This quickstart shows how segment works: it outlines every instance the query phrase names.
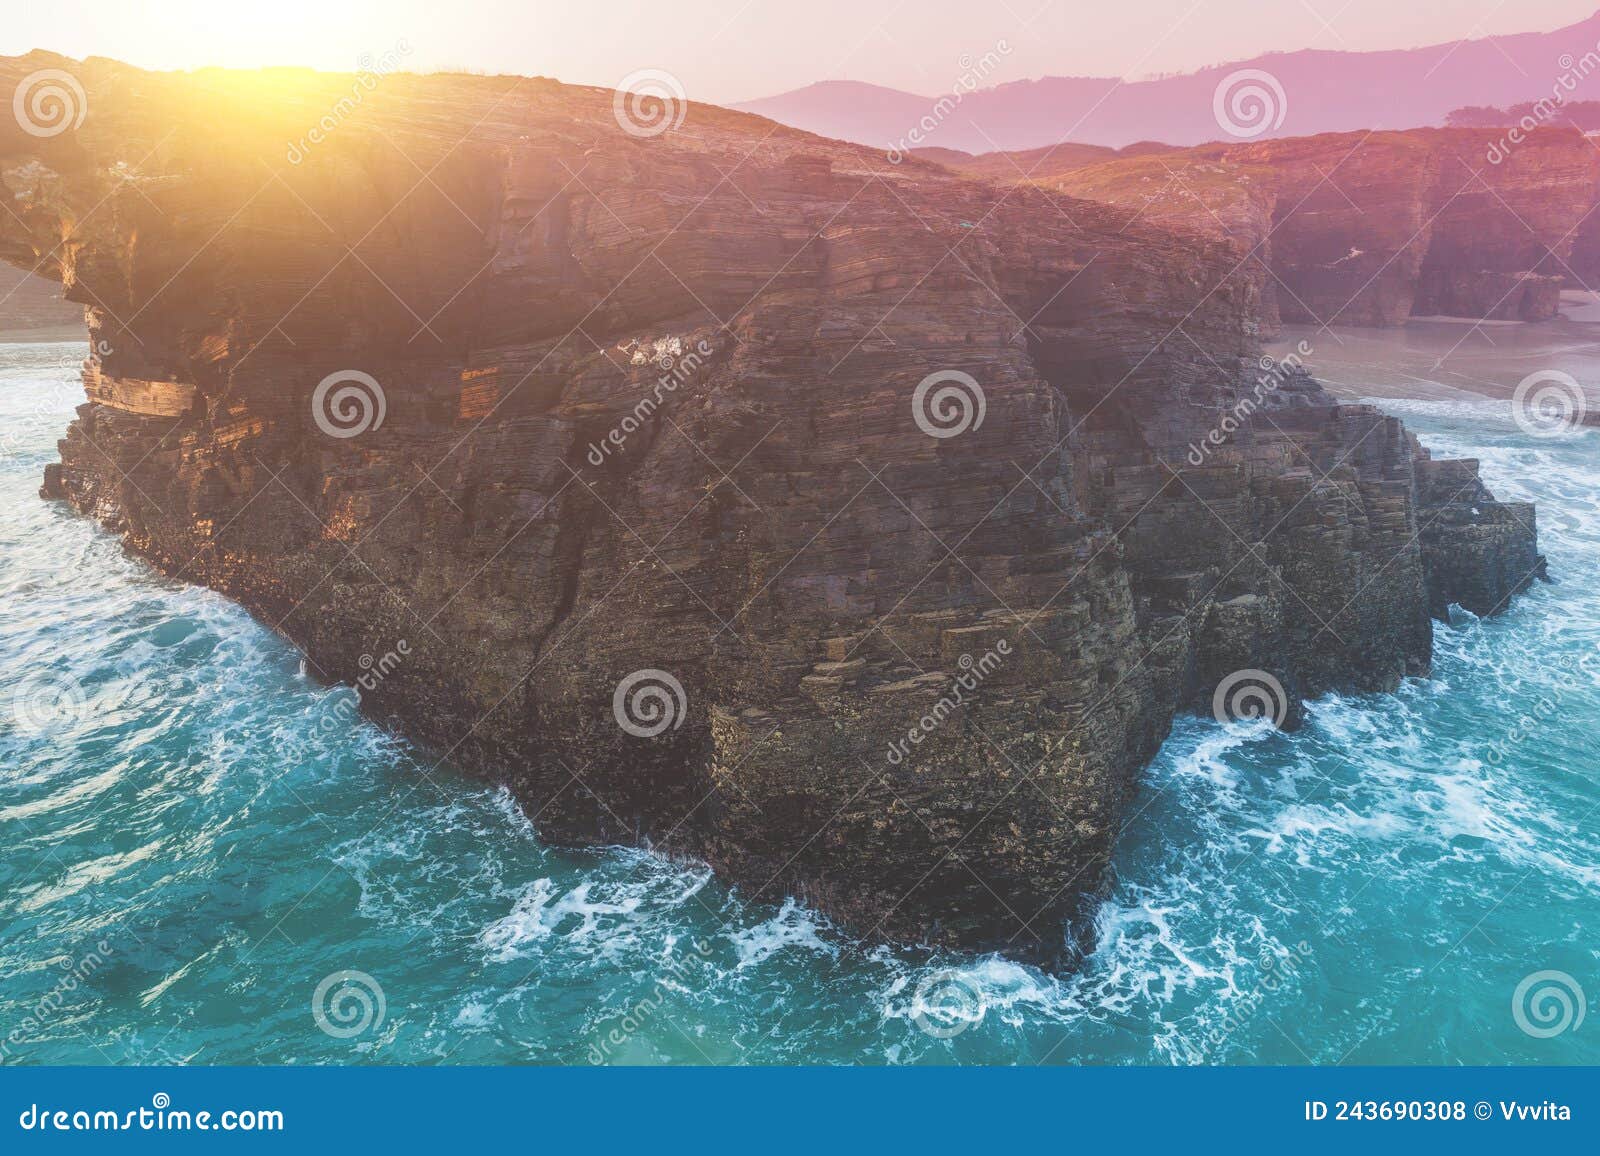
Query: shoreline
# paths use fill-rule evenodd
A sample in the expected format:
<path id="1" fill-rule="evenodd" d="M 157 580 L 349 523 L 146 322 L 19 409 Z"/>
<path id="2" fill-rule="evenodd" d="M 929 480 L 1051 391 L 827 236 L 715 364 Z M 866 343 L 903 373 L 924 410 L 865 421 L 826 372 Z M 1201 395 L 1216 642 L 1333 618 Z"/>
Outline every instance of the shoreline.
<path id="1" fill-rule="evenodd" d="M 1263 351 L 1280 360 L 1303 341 L 1313 350 L 1302 358 L 1305 368 L 1330 392 L 1342 398 L 1385 398 L 1431 400 L 1470 398 L 1511 399 L 1519 384 L 1530 374 L 1545 370 L 1569 374 L 1581 384 L 1591 400 L 1591 412 L 1600 412 L 1600 385 L 1593 368 L 1600 362 L 1600 305 L 1588 290 L 1563 290 L 1561 314 L 1553 320 L 1534 322 L 1487 322 L 1464 318 L 1413 318 L 1400 327 L 1378 328 L 1285 324 L 1276 338 L 1263 342 Z"/>
<path id="2" fill-rule="evenodd" d="M 89 340 L 87 330 L 81 325 L 75 326 L 50 326 L 33 329 L 0 329 L 0 344 L 49 344 L 73 342 L 80 342 L 87 345 Z"/>

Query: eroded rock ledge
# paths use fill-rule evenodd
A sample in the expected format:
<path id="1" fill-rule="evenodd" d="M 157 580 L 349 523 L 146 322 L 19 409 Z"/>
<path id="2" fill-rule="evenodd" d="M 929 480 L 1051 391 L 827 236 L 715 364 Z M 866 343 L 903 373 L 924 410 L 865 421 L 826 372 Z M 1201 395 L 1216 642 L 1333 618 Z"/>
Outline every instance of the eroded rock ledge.
<path id="1" fill-rule="evenodd" d="M 41 67 L 69 69 L 85 89 L 89 114 L 72 133 L 0 135 L 0 255 L 60 278 L 89 315 L 88 393 L 44 488 L 104 522 L 162 571 L 224 591 L 294 641 L 326 679 L 353 681 L 404 638 L 407 654 L 362 695 L 364 709 L 460 767 L 508 783 L 546 838 L 566 842 L 641 842 L 706 859 L 753 899 L 800 895 L 855 934 L 1061 957 L 1064 922 L 1095 894 L 1143 767 L 1181 709 L 1208 709 L 1219 682 L 1246 667 L 1272 673 L 1291 702 L 1334 688 L 1381 690 L 1428 669 L 1432 608 L 1495 612 L 1538 571 L 1532 508 L 1494 502 L 1469 463 L 1431 462 L 1393 417 L 1333 401 L 1305 375 L 1258 367 L 1259 286 L 1228 276 L 1236 250 L 1149 227 L 1128 210 L 1030 188 L 1009 191 L 701 105 L 655 137 L 622 131 L 609 93 L 537 79 L 387 76 L 345 108 L 353 77 L 204 73 L 182 76 L 36 56 L 0 62 L 6 92 Z M 984 394 L 984 420 L 956 436 L 932 437 L 913 416 L 917 384 L 939 370 L 968 373 Z M 685 691 L 673 725 L 647 739 L 617 723 L 617 687 L 642 669 L 668 672 Z M 320 382 L 349 369 L 379 382 L 385 409 L 353 437 L 312 404 Z M 288 147 L 325 115 L 332 125 L 292 163 Z"/>

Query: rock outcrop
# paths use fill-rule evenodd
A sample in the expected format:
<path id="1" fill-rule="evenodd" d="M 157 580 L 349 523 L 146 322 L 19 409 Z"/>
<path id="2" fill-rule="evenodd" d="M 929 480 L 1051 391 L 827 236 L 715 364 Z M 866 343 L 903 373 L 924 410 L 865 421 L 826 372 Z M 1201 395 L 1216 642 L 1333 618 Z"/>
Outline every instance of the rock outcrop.
<path id="1" fill-rule="evenodd" d="M 1555 316 L 1578 229 L 1600 194 L 1600 154 L 1574 129 L 1537 130 L 1495 164 L 1487 158 L 1495 145 L 1490 131 L 1439 129 L 1390 134 L 1350 134 L 1229 151 L 1240 164 L 1263 164 L 1278 175 L 1273 264 L 1292 290 L 1283 297 L 1284 318 L 1317 324 L 1395 325 L 1414 315 L 1455 315 L 1477 319 L 1540 320 Z"/>
<path id="2" fill-rule="evenodd" d="M 77 127 L 51 135 L 0 130 L 0 256 L 59 277 L 90 317 L 86 396 L 44 490 L 99 519 L 164 572 L 224 591 L 295 642 L 322 678 L 361 683 L 363 709 L 456 766 L 507 783 L 547 839 L 639 843 L 705 859 L 755 900 L 798 894 L 856 935 L 988 948 L 1051 961 L 1071 950 L 1062 928 L 1094 895 L 1145 764 L 1180 710 L 1203 709 L 1236 671 L 1264 671 L 1280 684 L 1286 724 L 1303 696 L 1337 687 L 1378 691 L 1428 669 L 1432 610 L 1453 599 L 1497 610 L 1537 569 L 1532 509 L 1493 502 L 1468 466 L 1431 462 L 1391 416 L 1335 402 L 1293 367 L 1258 366 L 1260 294 L 1227 241 L 1172 233 L 1129 210 L 1034 188 L 1005 189 L 703 105 L 620 105 L 610 92 L 513 77 L 204 72 L 176 75 L 38 56 L 0 61 L 6 93 L 48 68 L 70 73 L 89 110 Z"/>
<path id="3" fill-rule="evenodd" d="M 1250 259 L 1237 275 L 1255 281 L 1268 303 L 1263 322 L 1269 329 L 1276 313 L 1296 323 L 1393 326 L 1412 316 L 1447 315 L 1494 320 L 1542 320 L 1556 316 L 1562 284 L 1595 284 L 1600 267 L 1600 153 L 1576 128 L 1539 127 L 1512 145 L 1499 129 L 1417 129 L 1400 132 L 1344 133 L 1234 145 L 1215 144 L 1145 156 L 1095 160 L 1073 151 L 940 158 L 951 168 L 989 179 L 1034 182 L 1069 193 L 1138 209 L 1146 220 L 1229 238 Z"/>

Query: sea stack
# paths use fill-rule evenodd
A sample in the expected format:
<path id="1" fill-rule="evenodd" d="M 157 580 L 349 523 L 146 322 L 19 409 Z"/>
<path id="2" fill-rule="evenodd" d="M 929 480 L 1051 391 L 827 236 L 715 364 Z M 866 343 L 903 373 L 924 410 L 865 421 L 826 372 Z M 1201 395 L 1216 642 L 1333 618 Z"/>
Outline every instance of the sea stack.
<path id="1" fill-rule="evenodd" d="M 1494 501 L 1471 463 L 1433 461 L 1393 416 L 1336 401 L 1297 368 L 1261 359 L 1262 278 L 1240 275 L 1237 242 L 1054 190 L 996 185 L 697 103 L 642 123 L 608 91 L 511 76 L 156 73 L 38 55 L 0 60 L 7 92 L 41 68 L 71 69 L 88 102 L 81 124 L 53 136 L 0 128 L 0 257 L 59 279 L 89 314 L 85 396 L 43 488 L 122 535 L 129 549 L 170 575 L 224 591 L 295 642 L 321 678 L 360 684 L 363 710 L 457 767 L 508 784 L 547 840 L 639 843 L 706 860 L 750 899 L 800 896 L 853 936 L 986 949 L 1054 963 L 1072 954 L 1064 929 L 1096 894 L 1147 763 L 1181 710 L 1213 711 L 1220 688 L 1260 675 L 1285 726 L 1310 694 L 1387 690 L 1429 669 L 1431 618 L 1452 602 L 1494 614 L 1538 573 L 1533 508 Z M 1479 294 L 1450 275 L 1418 292 Z"/>

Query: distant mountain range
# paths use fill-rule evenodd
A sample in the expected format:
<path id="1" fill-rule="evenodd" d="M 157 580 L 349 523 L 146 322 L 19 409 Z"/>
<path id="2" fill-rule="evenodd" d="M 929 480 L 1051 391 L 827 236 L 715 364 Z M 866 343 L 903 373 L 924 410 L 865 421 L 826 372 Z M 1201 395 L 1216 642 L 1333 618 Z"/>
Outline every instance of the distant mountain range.
<path id="1" fill-rule="evenodd" d="M 1186 146 L 1213 140 L 1302 135 L 1367 128 L 1401 128 L 1440 124 L 1451 110 L 1468 105 L 1507 105 L 1548 96 L 1566 79 L 1572 100 L 1600 93 L 1600 14 L 1559 30 L 1453 42 L 1412 49 L 1369 52 L 1308 50 L 1268 54 L 1183 75 L 1132 82 L 1100 77 L 1046 77 L 956 94 L 954 75 L 951 90 L 931 97 L 855 81 L 827 81 L 732 107 L 826 136 L 905 152 L 922 145 L 975 153 L 1036 148 L 1062 140 L 1119 147 L 1148 139 Z M 1260 132 L 1228 133 L 1212 106 L 1220 84 L 1241 69 L 1268 73 L 1282 89 L 1281 101 L 1267 84 L 1266 123 L 1251 119 L 1248 105 L 1232 114 L 1237 125 Z"/>

